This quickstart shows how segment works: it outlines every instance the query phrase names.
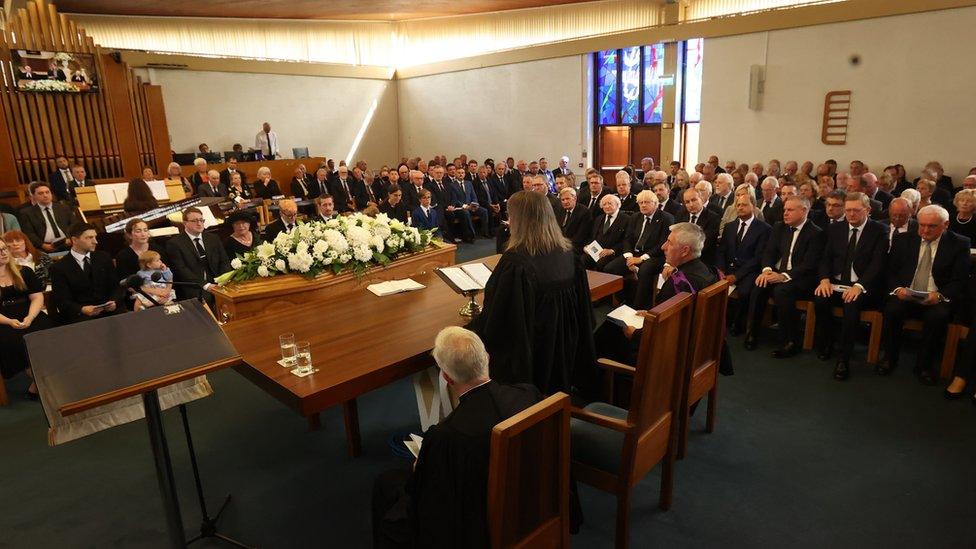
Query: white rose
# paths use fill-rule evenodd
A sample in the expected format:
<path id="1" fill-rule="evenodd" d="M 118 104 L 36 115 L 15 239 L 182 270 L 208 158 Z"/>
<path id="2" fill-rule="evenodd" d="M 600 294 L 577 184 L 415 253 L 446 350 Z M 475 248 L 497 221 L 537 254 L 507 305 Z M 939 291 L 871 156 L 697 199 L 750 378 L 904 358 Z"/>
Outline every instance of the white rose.
<path id="1" fill-rule="evenodd" d="M 263 265 L 262 265 L 258 267 L 257 271 L 258 275 L 262 277 L 266 277 L 270 276 L 270 272 L 269 272 L 268 268 Z"/>
<path id="2" fill-rule="evenodd" d="M 282 272 L 286 272 L 287 270 L 285 261 L 282 259 L 277 259 L 274 264 L 274 267 L 277 271 Z"/>
<path id="3" fill-rule="evenodd" d="M 234 258 L 231 262 L 231 267 L 235 270 L 240 269 L 243 265 L 242 261 L 238 258 Z"/>

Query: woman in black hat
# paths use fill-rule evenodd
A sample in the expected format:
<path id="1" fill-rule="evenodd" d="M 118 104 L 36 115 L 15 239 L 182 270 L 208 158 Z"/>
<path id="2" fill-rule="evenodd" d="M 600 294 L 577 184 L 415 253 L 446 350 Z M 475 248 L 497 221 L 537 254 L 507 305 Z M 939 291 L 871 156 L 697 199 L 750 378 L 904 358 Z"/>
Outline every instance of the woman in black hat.
<path id="1" fill-rule="evenodd" d="M 225 222 L 231 224 L 233 231 L 231 235 L 227 238 L 224 244 L 229 257 L 234 258 L 238 255 L 242 255 L 251 250 L 262 242 L 256 231 L 257 225 L 253 215 L 244 211 L 235 211 L 226 218 Z"/>

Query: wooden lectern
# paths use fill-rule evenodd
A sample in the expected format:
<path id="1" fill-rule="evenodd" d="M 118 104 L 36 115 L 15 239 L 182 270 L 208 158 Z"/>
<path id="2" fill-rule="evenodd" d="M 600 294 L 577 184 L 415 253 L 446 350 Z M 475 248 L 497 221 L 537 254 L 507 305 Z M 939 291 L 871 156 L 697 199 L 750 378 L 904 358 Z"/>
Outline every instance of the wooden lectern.
<path id="1" fill-rule="evenodd" d="M 166 516 L 171 547 L 185 547 L 186 543 L 173 476 L 172 465 L 162 421 L 158 390 L 173 384 L 241 363 L 241 358 L 204 305 L 196 300 L 185 300 L 171 306 L 151 308 L 140 312 L 115 315 L 28 334 L 24 337 L 43 406 L 54 406 L 65 417 L 137 395 L 142 395 L 158 481 Z"/>

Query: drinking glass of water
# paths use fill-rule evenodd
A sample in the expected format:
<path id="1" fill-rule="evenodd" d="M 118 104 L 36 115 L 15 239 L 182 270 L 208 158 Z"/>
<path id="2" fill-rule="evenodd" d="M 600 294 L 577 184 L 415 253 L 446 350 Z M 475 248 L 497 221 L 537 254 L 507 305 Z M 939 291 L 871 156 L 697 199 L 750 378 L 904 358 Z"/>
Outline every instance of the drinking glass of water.
<path id="1" fill-rule="evenodd" d="M 310 351 L 310 343 L 307 341 L 300 341 L 295 344 L 296 356 L 297 374 L 302 375 L 309 374 L 312 370 L 312 361 Z"/>
<path id="2" fill-rule="evenodd" d="M 290 368 L 294 366 L 296 359 L 296 345 L 294 333 L 286 333 L 279 336 L 279 342 L 281 351 L 282 361 L 286 367 Z"/>

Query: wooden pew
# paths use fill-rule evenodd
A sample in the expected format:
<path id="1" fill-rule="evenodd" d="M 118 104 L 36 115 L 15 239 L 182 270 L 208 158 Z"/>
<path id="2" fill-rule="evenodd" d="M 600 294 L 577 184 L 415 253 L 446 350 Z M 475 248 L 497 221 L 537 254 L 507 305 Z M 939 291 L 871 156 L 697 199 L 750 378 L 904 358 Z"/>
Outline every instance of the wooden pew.
<path id="1" fill-rule="evenodd" d="M 718 372 L 725 338 L 725 323 L 728 298 L 728 281 L 721 280 L 698 292 L 695 298 L 694 318 L 691 333 L 691 349 L 688 364 L 685 369 L 682 396 L 683 405 L 680 412 L 679 441 L 677 453 L 678 460 L 686 455 L 690 418 L 690 408 L 707 394 L 708 400 L 706 432 L 711 433 L 714 429 L 716 408 Z"/>
<path id="2" fill-rule="evenodd" d="M 969 335 L 969 328 L 963 324 L 951 323 L 948 328 L 946 335 L 946 341 L 940 371 L 940 377 L 944 379 L 951 377 L 954 366 L 957 359 L 958 350 L 961 343 Z"/>
<path id="3" fill-rule="evenodd" d="M 673 474 L 682 391 L 691 326 L 694 299 L 689 293 L 681 293 L 645 313 L 644 324 L 636 368 L 606 359 L 599 359 L 600 366 L 614 372 L 632 375 L 634 379 L 629 411 L 604 403 L 592 403 L 583 409 L 575 408 L 571 411 L 574 419 L 571 423 L 573 470 L 576 479 L 615 495 L 617 499 L 616 547 L 628 547 L 630 492 L 645 475 L 660 462 L 662 469 L 659 507 L 668 510 L 672 504 Z"/>
<path id="4" fill-rule="evenodd" d="M 489 539 L 493 549 L 524 547 L 570 547 L 569 521 L 569 444 L 570 398 L 564 393 L 556 393 L 543 401 L 496 425 L 492 430 L 488 483 L 488 505 Z"/>

